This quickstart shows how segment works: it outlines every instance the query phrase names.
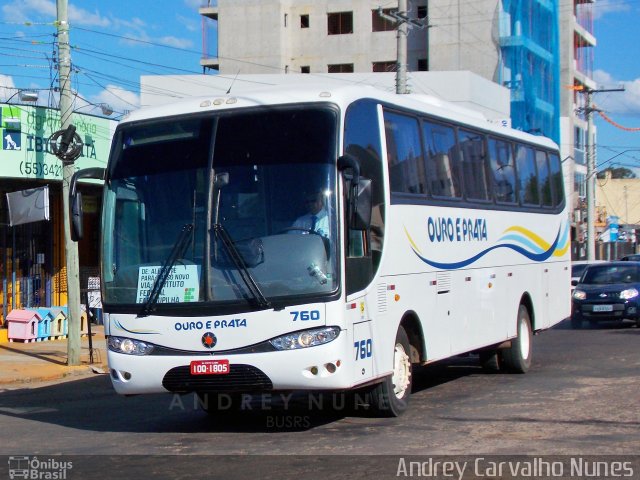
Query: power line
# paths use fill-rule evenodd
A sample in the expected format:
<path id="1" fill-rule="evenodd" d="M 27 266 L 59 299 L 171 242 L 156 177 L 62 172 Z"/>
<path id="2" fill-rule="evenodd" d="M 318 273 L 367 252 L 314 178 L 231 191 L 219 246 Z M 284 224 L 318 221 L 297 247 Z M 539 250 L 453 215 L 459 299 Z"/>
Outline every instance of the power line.
<path id="1" fill-rule="evenodd" d="M 139 39 L 132 37 L 110 33 L 102 32 L 95 30 L 85 28 L 76 26 L 72 26 L 73 29 L 80 30 L 88 32 L 111 37 L 144 44 L 161 47 L 193 54 L 200 56 L 201 52 L 159 43 Z"/>

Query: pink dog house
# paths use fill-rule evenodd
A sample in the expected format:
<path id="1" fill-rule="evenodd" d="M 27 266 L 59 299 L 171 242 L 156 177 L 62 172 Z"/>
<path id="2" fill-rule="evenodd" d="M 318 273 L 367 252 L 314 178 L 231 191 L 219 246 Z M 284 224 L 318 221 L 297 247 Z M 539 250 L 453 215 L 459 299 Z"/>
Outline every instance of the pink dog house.
<path id="1" fill-rule="evenodd" d="M 40 315 L 36 312 L 27 310 L 14 309 L 7 315 L 8 331 L 8 337 L 11 342 L 18 340 L 26 342 L 31 342 L 36 340 L 38 336 L 38 323 L 41 319 Z"/>

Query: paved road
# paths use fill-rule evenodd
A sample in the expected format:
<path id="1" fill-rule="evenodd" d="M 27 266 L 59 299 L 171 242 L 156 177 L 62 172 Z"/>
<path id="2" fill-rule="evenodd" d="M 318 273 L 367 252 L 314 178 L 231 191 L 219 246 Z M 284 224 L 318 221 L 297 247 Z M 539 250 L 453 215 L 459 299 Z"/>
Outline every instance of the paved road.
<path id="1" fill-rule="evenodd" d="M 287 408 L 274 397 L 264 399 L 264 408 L 254 401 L 252 411 L 211 417 L 198 408 L 194 396 L 153 395 L 124 398 L 114 393 L 106 376 L 36 388 L 0 392 L 0 455 L 62 455 L 273 454 L 302 455 L 352 454 L 395 455 L 440 455 L 517 454 L 546 455 L 635 454 L 640 451 L 640 375 L 640 328 L 611 326 L 573 331 L 566 323 L 535 337 L 533 369 L 525 375 L 491 374 L 481 371 L 474 357 L 464 357 L 423 368 L 416 372 L 410 411 L 396 420 L 371 418 L 361 409 L 340 409 L 336 412 L 318 408 L 319 396 L 311 402 L 305 397 L 286 398 Z"/>

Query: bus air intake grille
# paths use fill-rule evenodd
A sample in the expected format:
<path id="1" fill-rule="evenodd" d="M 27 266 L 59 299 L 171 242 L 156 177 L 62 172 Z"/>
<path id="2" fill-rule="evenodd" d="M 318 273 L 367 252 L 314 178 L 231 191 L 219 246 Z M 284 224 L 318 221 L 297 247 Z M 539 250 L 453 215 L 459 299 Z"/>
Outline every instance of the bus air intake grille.
<path id="1" fill-rule="evenodd" d="M 175 393 L 200 392 L 209 392 L 221 391 L 228 392 L 233 391 L 252 392 L 273 390 L 273 385 L 271 381 L 264 372 L 254 366 L 241 364 L 231 364 L 229 374 L 219 375 L 191 375 L 189 365 L 176 367 L 168 371 L 164 376 L 162 384 L 168 390 Z"/>

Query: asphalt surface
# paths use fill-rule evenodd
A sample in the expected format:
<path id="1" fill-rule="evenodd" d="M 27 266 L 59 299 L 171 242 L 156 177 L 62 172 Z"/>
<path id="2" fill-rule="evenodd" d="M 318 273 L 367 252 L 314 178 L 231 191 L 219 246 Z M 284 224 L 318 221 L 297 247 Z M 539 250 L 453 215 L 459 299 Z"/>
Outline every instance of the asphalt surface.
<path id="1" fill-rule="evenodd" d="M 307 396 L 297 395 L 283 402 L 275 396 L 252 399 L 247 410 L 210 415 L 204 412 L 193 395 L 158 395 L 122 397 L 114 393 L 107 375 L 92 375 L 70 381 L 50 381 L 14 384 L 0 392 L 0 455 L 13 456 L 17 454 L 74 461 L 75 469 L 65 478 L 301 478 L 397 478 L 402 459 L 419 462 L 422 467 L 437 461 L 488 461 L 527 462 L 537 458 L 565 465 L 563 478 L 587 478 L 569 474 L 571 461 L 618 462 L 633 468 L 631 478 L 640 478 L 640 415 L 636 406 L 640 393 L 640 329 L 634 326 L 604 325 L 594 329 L 572 330 L 566 322 L 534 338 L 534 358 L 531 371 L 524 375 L 492 374 L 480 370 L 475 356 L 459 357 L 416 370 L 410 408 L 403 416 L 393 419 L 374 418 L 365 410 L 339 404 L 330 409 L 331 397 L 319 408 L 319 396 L 310 404 Z M 474 477 L 468 469 L 464 478 L 542 478 L 538 475 L 513 476 L 483 471 Z M 0 458 L 0 478 L 7 463 Z M 598 478 L 612 478 L 611 474 L 594 476 Z"/>

